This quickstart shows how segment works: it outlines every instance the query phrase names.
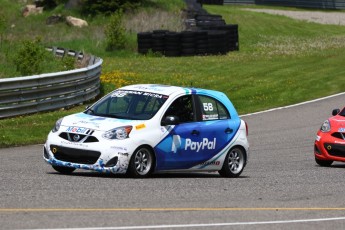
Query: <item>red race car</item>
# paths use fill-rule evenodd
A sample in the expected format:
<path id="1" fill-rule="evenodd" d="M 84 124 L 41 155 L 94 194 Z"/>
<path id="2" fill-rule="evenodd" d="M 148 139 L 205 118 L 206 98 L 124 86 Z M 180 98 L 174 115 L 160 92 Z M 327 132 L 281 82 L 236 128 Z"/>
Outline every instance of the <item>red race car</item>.
<path id="1" fill-rule="evenodd" d="M 340 109 L 335 109 L 331 112 L 333 116 L 326 120 L 322 125 L 320 129 L 317 134 L 314 146 L 314 151 L 315 159 L 316 163 L 322 166 L 330 166 L 334 161 L 338 161 L 345 162 L 345 108 L 343 108 L 341 112 Z"/>

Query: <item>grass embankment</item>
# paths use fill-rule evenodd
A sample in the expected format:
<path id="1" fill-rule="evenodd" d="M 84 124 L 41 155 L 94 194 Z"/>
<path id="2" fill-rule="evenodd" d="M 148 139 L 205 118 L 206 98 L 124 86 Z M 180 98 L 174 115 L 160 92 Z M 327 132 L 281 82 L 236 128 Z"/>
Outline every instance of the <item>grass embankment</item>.
<path id="1" fill-rule="evenodd" d="M 135 45 L 135 35 L 129 35 L 134 42 L 128 50 L 109 53 L 102 51 L 102 41 L 93 37 L 102 35 L 90 34 L 90 38 L 82 37 L 80 42 L 74 42 L 73 39 L 57 42 L 65 47 L 84 50 L 83 46 L 88 47 L 86 51 L 104 58 L 103 73 L 108 77 L 116 75 L 122 76 L 114 80 L 118 84 L 135 83 L 157 83 L 201 87 L 223 91 L 229 96 L 240 114 L 291 104 L 336 93 L 343 92 L 345 88 L 343 61 L 345 60 L 345 26 L 325 25 L 300 21 L 282 16 L 272 15 L 241 10 L 242 6 L 229 6 L 203 6 L 212 14 L 222 14 L 227 23 L 239 24 L 240 51 L 221 56 L 203 56 L 170 58 L 162 57 L 142 56 L 131 51 Z M 26 144 L 43 143 L 47 134 L 57 118 L 84 109 L 78 106 L 72 110 L 53 112 L 8 119 L 0 120 L 0 127 L 2 131 L 0 138 L 0 147 Z M 109 84 L 105 84 L 105 92 L 110 90 Z"/>

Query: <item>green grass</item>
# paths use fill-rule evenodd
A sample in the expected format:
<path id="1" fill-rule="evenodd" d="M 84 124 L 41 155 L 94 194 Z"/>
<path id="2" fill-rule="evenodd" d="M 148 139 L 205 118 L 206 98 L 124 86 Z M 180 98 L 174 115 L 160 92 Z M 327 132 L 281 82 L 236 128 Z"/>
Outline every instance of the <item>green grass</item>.
<path id="1" fill-rule="evenodd" d="M 101 15 L 95 17 L 91 17 L 82 15 L 76 10 L 65 10 L 62 5 L 50 11 L 45 11 L 39 15 L 31 15 L 27 17 L 23 17 L 20 12 L 24 5 L 10 0 L 0 0 L 1 7 L 0 10 L 0 18 L 4 19 L 6 24 L 6 29 L 2 35 L 3 41 L 0 47 L 0 78 L 16 77 L 20 75 L 12 61 L 19 42 L 25 40 L 34 40 L 39 38 L 44 46 L 56 46 L 81 51 L 101 57 L 126 56 L 132 56 L 136 51 L 136 33 L 140 29 L 142 31 L 152 30 L 152 26 L 158 26 L 158 29 L 169 29 L 174 30 L 174 27 L 181 29 L 181 22 L 175 18 L 181 15 L 177 14 L 184 5 L 183 0 L 174 0 L 170 1 L 158 0 L 149 0 L 150 4 L 145 5 L 143 8 L 125 14 L 124 23 L 127 27 L 128 32 L 128 43 L 125 51 L 120 51 L 116 53 L 104 51 L 106 46 L 104 32 L 104 28 L 108 21 L 108 17 Z M 52 25 L 46 25 L 46 20 L 50 15 L 58 15 L 67 16 L 75 16 L 87 20 L 89 26 L 82 28 L 76 28 L 68 26 L 64 23 Z M 156 17 L 149 20 L 142 17 L 149 17 L 149 15 Z"/>
<path id="2" fill-rule="evenodd" d="M 202 56 L 170 58 L 138 55 L 135 51 L 135 34 L 128 34 L 130 42 L 126 51 L 104 52 L 102 30 L 99 26 L 105 18 L 99 17 L 94 19 L 89 30 L 78 30 L 77 34 L 60 24 L 58 33 L 65 33 L 65 38 L 57 37 L 50 42 L 66 47 L 91 53 L 103 58 L 103 73 L 115 71 L 135 73 L 136 78 L 131 82 L 140 83 L 157 83 L 208 88 L 222 91 L 226 93 L 234 104 L 240 114 L 243 114 L 295 103 L 345 91 L 345 71 L 343 67 L 345 58 L 345 26 L 325 25 L 300 21 L 282 16 L 253 12 L 242 10 L 243 6 L 226 6 L 203 6 L 212 14 L 222 14 L 228 23 L 239 25 L 240 43 L 240 51 L 221 56 Z M 0 120 L 0 129 L 3 130 L 0 139 L 0 147 L 38 143 L 43 143 L 49 131 L 59 117 L 78 111 L 82 111 L 85 106 L 80 106 L 70 110 L 45 113 L 8 119 Z M 104 91 L 108 91 L 112 88 L 107 84 Z"/>

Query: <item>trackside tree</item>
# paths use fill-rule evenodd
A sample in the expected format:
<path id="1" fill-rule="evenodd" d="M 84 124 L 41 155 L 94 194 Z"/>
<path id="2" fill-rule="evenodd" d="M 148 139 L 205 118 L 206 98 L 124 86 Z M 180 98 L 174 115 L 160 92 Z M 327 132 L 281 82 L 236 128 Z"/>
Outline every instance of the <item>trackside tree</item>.
<path id="1" fill-rule="evenodd" d="M 30 41 L 26 40 L 21 43 L 18 52 L 14 57 L 14 62 L 17 68 L 17 72 L 18 70 L 23 76 L 27 75 L 40 74 L 42 71 L 42 64 L 41 64 L 44 59 L 45 53 L 44 47 L 40 45 L 40 40 L 38 39 L 34 41 Z"/>
<path id="2" fill-rule="evenodd" d="M 106 26 L 105 28 L 106 44 L 107 45 L 106 49 L 109 51 L 115 50 L 117 49 L 121 49 L 125 48 L 126 38 L 126 32 L 124 27 L 122 24 L 122 16 L 123 14 L 121 9 L 120 9 L 111 15 L 109 22 Z"/>

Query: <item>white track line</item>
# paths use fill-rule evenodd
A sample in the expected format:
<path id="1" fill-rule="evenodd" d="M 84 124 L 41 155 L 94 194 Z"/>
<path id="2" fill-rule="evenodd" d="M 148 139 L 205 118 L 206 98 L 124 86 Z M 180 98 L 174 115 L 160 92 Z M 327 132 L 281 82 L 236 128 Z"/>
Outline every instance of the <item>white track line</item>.
<path id="1" fill-rule="evenodd" d="M 50 229 L 44 229 L 47 230 L 122 230 L 129 229 L 127 230 L 134 229 L 155 229 L 178 228 L 193 228 L 208 227 L 231 226 L 235 226 L 254 225 L 258 225 L 281 224 L 301 223 L 314 222 L 334 221 L 339 220 L 345 220 L 345 217 L 336 217 L 332 218 L 328 218 L 310 219 L 290 220 L 274 221 L 250 222 L 242 222 L 226 223 L 222 223 L 200 224 L 188 224 L 182 225 L 184 224 L 178 225 L 163 225 L 133 226 L 111 227 L 105 227 L 83 228 L 70 228 Z M 30 229 L 33 230 L 44 230 L 42 229 Z"/>
<path id="2" fill-rule="evenodd" d="M 294 107 L 311 103 L 316 102 L 323 100 L 324 100 L 335 97 L 343 95 L 345 95 L 345 92 L 341 93 L 340 93 L 325 97 L 312 100 L 304 102 L 291 105 L 280 107 L 275 108 L 267 110 L 257 112 L 253 113 L 246 114 L 239 116 L 242 117 L 249 116 L 253 115 L 260 114 L 268 112 L 276 111 L 277 110 L 289 108 Z"/>

